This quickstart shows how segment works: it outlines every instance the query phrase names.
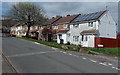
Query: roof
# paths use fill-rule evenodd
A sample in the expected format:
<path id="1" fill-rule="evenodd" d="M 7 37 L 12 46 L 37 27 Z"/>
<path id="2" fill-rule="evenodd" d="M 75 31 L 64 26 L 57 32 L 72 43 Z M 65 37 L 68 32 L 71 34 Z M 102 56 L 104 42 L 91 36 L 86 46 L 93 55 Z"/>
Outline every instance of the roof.
<path id="1" fill-rule="evenodd" d="M 51 24 L 52 24 L 61 18 L 63 18 L 61 16 L 58 16 L 54 17 L 50 19 L 46 20 L 48 21 L 44 23 L 44 25 Z"/>
<path id="2" fill-rule="evenodd" d="M 100 18 L 106 11 L 109 11 L 107 10 L 103 10 L 105 11 L 93 12 L 95 13 L 83 14 L 80 15 L 72 21 L 72 23 L 75 22 L 82 22 L 87 21 L 96 20 Z"/>
<path id="3" fill-rule="evenodd" d="M 73 20 L 78 16 L 81 14 L 76 14 L 78 15 L 68 15 L 65 17 L 60 18 L 59 20 L 54 23 L 55 24 L 60 24 L 65 23 L 69 23 Z"/>
<path id="4" fill-rule="evenodd" d="M 70 30 L 60 30 L 56 33 L 66 33 Z"/>
<path id="5" fill-rule="evenodd" d="M 79 34 L 97 34 L 98 30 L 92 29 L 94 30 L 84 30 Z"/>

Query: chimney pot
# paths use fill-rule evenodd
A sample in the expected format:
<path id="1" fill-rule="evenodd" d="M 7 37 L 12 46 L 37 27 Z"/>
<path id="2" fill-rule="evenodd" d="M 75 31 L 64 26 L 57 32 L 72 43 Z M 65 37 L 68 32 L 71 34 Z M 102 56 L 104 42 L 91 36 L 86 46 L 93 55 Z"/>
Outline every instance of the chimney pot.
<path id="1" fill-rule="evenodd" d="M 71 16 L 69 14 L 66 16 Z"/>

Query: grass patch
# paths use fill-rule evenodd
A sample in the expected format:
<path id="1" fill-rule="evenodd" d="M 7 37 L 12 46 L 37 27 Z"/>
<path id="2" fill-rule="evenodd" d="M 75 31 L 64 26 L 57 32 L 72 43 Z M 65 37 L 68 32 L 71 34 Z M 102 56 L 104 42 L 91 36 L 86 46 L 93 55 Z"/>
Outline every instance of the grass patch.
<path id="1" fill-rule="evenodd" d="M 28 40 L 40 43 L 41 44 L 42 44 L 53 47 L 62 49 L 61 45 L 62 47 L 62 45 L 55 42 L 51 42 L 39 40 L 37 40 L 30 38 L 22 37 L 18 37 L 26 40 Z"/>
<path id="2" fill-rule="evenodd" d="M 116 56 L 120 56 L 120 51 L 117 50 L 120 50 L 120 48 L 83 48 L 86 49 L 91 50 L 97 52 L 103 53 L 109 55 Z"/>

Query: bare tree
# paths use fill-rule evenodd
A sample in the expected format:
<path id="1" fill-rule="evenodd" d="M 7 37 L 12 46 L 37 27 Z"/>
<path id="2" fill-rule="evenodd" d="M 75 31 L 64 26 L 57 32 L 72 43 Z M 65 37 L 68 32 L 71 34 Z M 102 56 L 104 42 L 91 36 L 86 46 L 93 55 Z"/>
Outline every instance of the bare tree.
<path id="1" fill-rule="evenodd" d="M 19 22 L 20 22 L 24 23 L 22 22 L 27 23 L 28 27 L 28 31 L 27 32 L 26 37 L 28 37 L 31 24 L 32 25 L 45 23 L 43 22 L 46 21 L 45 13 L 43 9 L 43 7 L 42 9 L 39 5 L 39 7 L 32 3 L 28 3 L 20 2 L 20 3 L 13 5 L 11 9 L 10 8 L 9 16 L 13 19 Z"/>

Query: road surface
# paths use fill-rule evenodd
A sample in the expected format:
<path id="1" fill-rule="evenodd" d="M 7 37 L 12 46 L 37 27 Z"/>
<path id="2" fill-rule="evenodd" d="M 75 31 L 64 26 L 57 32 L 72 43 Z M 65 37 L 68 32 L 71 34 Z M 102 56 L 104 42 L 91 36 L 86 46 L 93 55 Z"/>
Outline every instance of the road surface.
<path id="1" fill-rule="evenodd" d="M 55 50 L 55 49 L 40 45 L 41 44 L 33 43 L 33 42 L 20 39 L 16 38 L 8 37 L 4 37 L 2 41 L 3 41 L 3 53 L 8 59 L 10 63 L 11 63 L 18 73 L 118 73 L 118 70 L 112 68 L 108 66 L 103 65 L 90 61 L 86 59 L 81 56 L 77 56 L 64 52 L 65 51 Z"/>

